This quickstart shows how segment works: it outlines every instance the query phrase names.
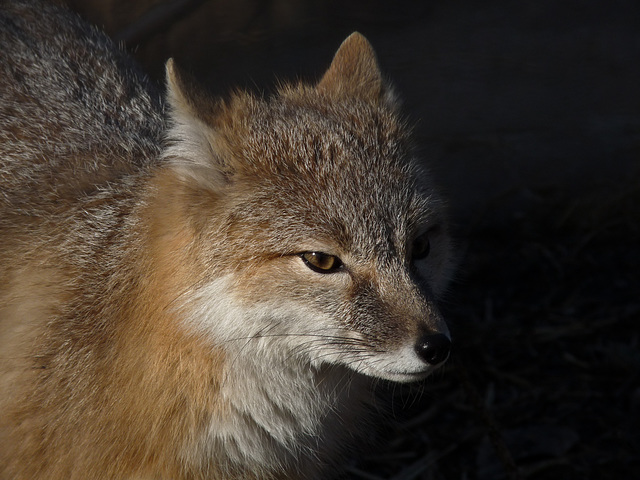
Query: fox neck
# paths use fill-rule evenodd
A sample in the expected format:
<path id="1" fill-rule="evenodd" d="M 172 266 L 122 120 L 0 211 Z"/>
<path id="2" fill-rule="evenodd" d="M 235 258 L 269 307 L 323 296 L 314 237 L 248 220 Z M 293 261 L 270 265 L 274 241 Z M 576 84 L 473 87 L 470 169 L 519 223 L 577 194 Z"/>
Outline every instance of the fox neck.
<path id="1" fill-rule="evenodd" d="M 247 357 L 234 361 L 234 366 L 226 370 L 226 375 L 222 383 L 221 395 L 227 408 L 222 418 L 214 418 L 205 434 L 205 446 L 214 453 L 222 448 L 232 464 L 243 465 L 250 459 L 253 471 L 290 471 L 294 464 L 302 478 L 314 478 L 324 468 L 323 461 L 334 460 L 339 454 L 338 445 L 344 444 L 343 432 L 355 432 L 343 424 L 343 417 L 350 419 L 362 415 L 362 406 L 357 399 L 360 385 L 350 383 L 347 375 L 334 369 L 319 372 L 304 369 L 298 365 L 275 364 L 266 359 L 251 359 Z M 317 444 L 321 437 L 324 443 Z"/>
<path id="2" fill-rule="evenodd" d="M 294 463 L 306 479 L 314 476 L 322 463 L 317 458 L 335 458 L 339 455 L 338 446 L 344 443 L 344 431 L 352 435 L 356 429 L 344 425 L 345 421 L 355 422 L 369 411 L 365 403 L 368 380 L 340 366 L 316 366 L 297 355 L 295 347 L 287 344 L 289 333 L 277 325 L 264 328 L 265 312 L 249 310 L 238 307 L 225 292 L 229 279 L 223 277 L 207 287 L 191 304 L 191 317 L 187 322 L 187 327 L 211 338 L 211 342 L 224 350 L 225 363 L 221 375 L 219 396 L 223 406 L 212 420 L 204 435 L 203 444 L 211 456 L 222 451 L 232 464 L 246 464 L 248 458 L 254 465 L 254 469 L 269 471 L 288 470 Z M 323 444 L 319 445 L 317 438 L 324 438 Z"/>

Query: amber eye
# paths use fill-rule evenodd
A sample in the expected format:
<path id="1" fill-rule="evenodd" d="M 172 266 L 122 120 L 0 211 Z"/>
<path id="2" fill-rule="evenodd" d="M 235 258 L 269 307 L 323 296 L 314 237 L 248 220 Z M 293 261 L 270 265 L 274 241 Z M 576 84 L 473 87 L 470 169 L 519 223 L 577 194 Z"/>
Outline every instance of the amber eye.
<path id="1" fill-rule="evenodd" d="M 430 252 L 430 242 L 428 232 L 415 239 L 413 244 L 412 251 L 412 257 L 414 260 L 418 260 L 426 258 Z"/>
<path id="2" fill-rule="evenodd" d="M 332 273 L 338 270 L 343 265 L 341 261 L 338 257 L 320 252 L 306 252 L 299 255 L 305 263 L 311 270 L 321 273 Z"/>

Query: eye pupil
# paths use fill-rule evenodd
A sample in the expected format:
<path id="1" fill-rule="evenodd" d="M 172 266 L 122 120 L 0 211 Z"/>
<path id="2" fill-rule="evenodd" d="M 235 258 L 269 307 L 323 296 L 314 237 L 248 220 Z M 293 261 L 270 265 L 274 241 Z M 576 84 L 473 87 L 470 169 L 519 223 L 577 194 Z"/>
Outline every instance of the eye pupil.
<path id="1" fill-rule="evenodd" d="M 320 252 L 305 252 L 300 255 L 306 265 L 311 269 L 317 272 L 324 273 L 330 273 L 339 269 L 342 263 L 338 257 Z"/>

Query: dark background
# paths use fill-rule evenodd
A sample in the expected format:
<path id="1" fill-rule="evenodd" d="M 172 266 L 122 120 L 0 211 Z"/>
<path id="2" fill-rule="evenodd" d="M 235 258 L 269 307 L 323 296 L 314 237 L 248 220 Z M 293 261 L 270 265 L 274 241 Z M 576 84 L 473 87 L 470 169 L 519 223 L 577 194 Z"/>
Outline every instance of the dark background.
<path id="1" fill-rule="evenodd" d="M 633 0 L 446 1 L 230 0 L 68 0 L 72 7 L 128 46 L 153 78 L 162 84 L 164 60 L 173 55 L 219 95 L 238 85 L 268 94 L 279 79 L 319 79 L 341 41 L 355 29 L 366 35 L 375 47 L 383 70 L 403 97 L 406 111 L 417 124 L 416 136 L 424 158 L 449 198 L 459 249 L 461 269 L 444 308 L 453 327 L 456 349 L 447 371 L 417 387 L 388 387 L 400 425 L 388 435 L 382 453 L 349 464 L 352 479 L 623 479 L 640 478 L 640 242 L 640 2 Z"/>

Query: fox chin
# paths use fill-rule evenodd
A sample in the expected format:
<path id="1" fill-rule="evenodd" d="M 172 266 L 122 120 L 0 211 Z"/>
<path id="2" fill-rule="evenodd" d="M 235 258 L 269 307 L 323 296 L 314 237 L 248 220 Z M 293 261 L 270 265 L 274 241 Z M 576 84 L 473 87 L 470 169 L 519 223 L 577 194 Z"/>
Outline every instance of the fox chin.
<path id="1" fill-rule="evenodd" d="M 102 33 L 61 7 L 30 0 L 5 1 L 0 12 L 0 429 L 0 480 L 54 480 L 323 479 L 339 473 L 343 455 L 368 438 L 379 414 L 371 405 L 377 380 L 408 382 L 425 378 L 449 358 L 451 337 L 438 308 L 453 267 L 445 204 L 413 146 L 410 126 L 401 113 L 397 96 L 380 71 L 374 50 L 362 34 L 354 33 L 345 40 L 318 82 L 285 84 L 268 99 L 241 90 L 217 99 L 172 60 L 166 63 L 166 92 L 158 93 L 133 61 Z"/>

